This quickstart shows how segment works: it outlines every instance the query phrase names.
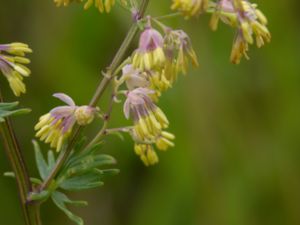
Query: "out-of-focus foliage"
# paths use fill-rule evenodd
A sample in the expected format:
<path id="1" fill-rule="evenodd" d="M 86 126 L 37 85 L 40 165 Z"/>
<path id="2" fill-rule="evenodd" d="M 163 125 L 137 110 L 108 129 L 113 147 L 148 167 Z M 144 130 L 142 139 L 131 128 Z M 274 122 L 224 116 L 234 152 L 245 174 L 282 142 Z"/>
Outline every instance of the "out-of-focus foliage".
<path id="1" fill-rule="evenodd" d="M 107 180 L 103 188 L 72 195 L 72 199 L 87 199 L 90 203 L 88 207 L 75 209 L 76 214 L 83 216 L 87 224 L 116 225 L 217 225 L 300 225 L 300 140 L 300 66 L 298 62 L 300 33 L 299 2 L 295 0 L 279 1 L 256 1 L 269 19 L 269 27 L 272 34 L 272 42 L 263 49 L 250 49 L 251 61 L 243 60 L 239 66 L 231 65 L 228 58 L 234 33 L 228 27 L 220 25 L 218 32 L 211 32 L 208 26 L 210 16 L 206 15 L 190 21 L 180 19 L 170 20 L 170 25 L 180 28 L 184 27 L 191 37 L 200 62 L 200 68 L 180 79 L 173 89 L 164 96 L 159 105 L 167 113 L 171 123 L 170 131 L 176 134 L 176 147 L 160 157 L 160 164 L 152 168 L 145 168 L 132 151 L 132 144 L 128 138 L 123 142 L 113 136 L 107 141 L 103 152 L 114 156 L 119 162 L 120 175 Z M 29 44 L 35 52 L 31 56 L 32 76 L 27 81 L 28 94 L 21 97 L 22 104 L 33 109 L 31 119 L 20 117 L 14 118 L 20 139 L 24 146 L 23 151 L 31 167 L 32 176 L 36 175 L 31 140 L 34 135 L 33 127 L 40 116 L 56 104 L 50 96 L 55 92 L 64 92 L 70 95 L 80 104 L 86 104 L 100 78 L 100 71 L 107 66 L 128 28 L 130 16 L 123 10 L 114 8 L 112 15 L 101 14 L 94 8 L 84 12 L 81 6 L 76 4 L 66 8 L 56 8 L 52 1 L 28 0 L 11 0 L 1 2 L 0 13 L 0 43 L 21 41 Z M 1 200 L 0 205 L 0 225 L 21 225 L 22 221 L 14 181 L 3 177 L 0 181 Z M 71 224 L 59 210 L 50 203 L 42 208 L 45 225 Z M 170 1 L 152 1 L 150 8 L 152 14 L 161 15 L 169 11 Z M 115 126 L 126 123 L 121 113 L 121 107 L 115 107 L 112 121 Z M 9 166 L 4 153 L 0 155 L 0 172 L 9 171 Z M 3 91 L 8 102 L 15 100 L 7 86 Z M 88 132 L 98 128 L 102 125 L 95 124 Z M 4 79 L 0 76 L 0 83 L 6 83 Z"/>
<path id="2" fill-rule="evenodd" d="M 20 103 L 16 102 L 11 102 L 13 103 L 0 103 L 0 123 L 5 121 L 5 118 L 8 117 L 23 114 L 28 113 L 31 111 L 28 109 L 16 109 L 16 106 Z"/>

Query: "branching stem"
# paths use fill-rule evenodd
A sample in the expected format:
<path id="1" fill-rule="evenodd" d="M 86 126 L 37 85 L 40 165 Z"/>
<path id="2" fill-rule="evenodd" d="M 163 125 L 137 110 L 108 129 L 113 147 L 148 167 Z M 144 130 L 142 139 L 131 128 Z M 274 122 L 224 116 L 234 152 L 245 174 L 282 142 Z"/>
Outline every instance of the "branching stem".
<path id="1" fill-rule="evenodd" d="M 116 70 L 124 58 L 134 38 L 138 31 L 138 21 L 134 21 L 129 30 L 121 46 L 117 52 L 106 72 L 104 78 L 100 82 L 96 90 L 94 95 L 91 100 L 89 105 L 93 107 L 97 105 L 104 93 L 107 88 L 113 79 L 114 74 Z M 53 170 L 48 177 L 42 184 L 40 189 L 41 191 L 47 189 L 60 170 L 64 163 L 67 159 L 72 151 L 73 148 L 83 128 L 79 126 L 75 129 L 74 134 L 69 143 L 66 150 L 60 156 Z M 139 8 L 139 19 L 143 18 L 149 2 L 149 0 L 142 0 L 141 4 Z M 104 120 L 103 129 L 102 133 L 100 130 L 100 135 L 103 135 L 107 126 L 108 120 Z"/>

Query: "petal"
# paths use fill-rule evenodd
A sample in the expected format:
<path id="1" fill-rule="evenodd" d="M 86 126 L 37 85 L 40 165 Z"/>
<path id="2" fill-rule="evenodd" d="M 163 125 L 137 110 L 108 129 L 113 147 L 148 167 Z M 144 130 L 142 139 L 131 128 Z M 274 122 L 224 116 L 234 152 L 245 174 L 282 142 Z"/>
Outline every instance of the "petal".
<path id="1" fill-rule="evenodd" d="M 71 106 L 75 106 L 75 103 L 72 98 L 67 95 L 63 93 L 57 93 L 53 94 L 53 97 L 55 97 L 59 99 L 67 104 Z"/>

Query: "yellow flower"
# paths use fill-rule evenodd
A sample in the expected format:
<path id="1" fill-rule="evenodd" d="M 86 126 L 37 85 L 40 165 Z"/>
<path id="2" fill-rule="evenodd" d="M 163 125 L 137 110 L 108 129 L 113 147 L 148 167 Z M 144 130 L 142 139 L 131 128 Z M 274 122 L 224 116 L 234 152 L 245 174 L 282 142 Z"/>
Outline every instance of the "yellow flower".
<path id="1" fill-rule="evenodd" d="M 188 35 L 184 31 L 180 30 L 176 30 L 168 29 L 165 39 L 164 46 L 166 54 L 166 58 L 167 58 L 164 69 L 163 68 L 163 73 L 166 78 L 171 84 L 177 79 L 178 73 L 186 74 L 190 63 L 195 67 L 199 66 L 197 55 L 193 49 L 191 41 Z"/>
<path id="2" fill-rule="evenodd" d="M 66 140 L 70 135 L 75 124 L 77 121 L 77 124 L 83 126 L 88 124 L 92 122 L 96 109 L 89 106 L 76 106 L 74 101 L 67 95 L 60 93 L 52 95 L 61 100 L 67 104 L 67 106 L 62 106 L 56 107 L 46 114 L 40 117 L 39 122 L 36 124 L 35 129 L 37 131 L 36 136 L 42 141 L 46 143 L 50 143 L 51 148 L 56 148 L 57 152 L 61 150 L 62 146 Z"/>
<path id="3" fill-rule="evenodd" d="M 200 14 L 206 10 L 208 6 L 209 2 L 209 0 L 173 0 L 173 3 L 171 7 L 172 10 L 177 10 L 182 13 L 185 17 L 187 19 L 191 17 L 196 16 Z"/>
<path id="4" fill-rule="evenodd" d="M 165 60 L 165 55 L 163 49 L 163 38 L 161 34 L 156 30 L 150 27 L 147 27 L 142 34 L 141 34 L 139 43 L 139 47 L 133 54 L 132 64 L 134 68 L 137 68 L 143 70 L 141 71 L 155 69 L 159 69 L 163 67 Z"/>
<path id="5" fill-rule="evenodd" d="M 249 55 L 248 57 L 247 52 L 249 50 L 249 46 L 247 41 L 243 38 L 241 34 L 237 34 L 237 35 L 233 44 L 232 50 L 231 53 L 230 59 L 233 64 L 239 64 L 243 55 L 247 59 L 249 59 Z"/>
<path id="6" fill-rule="evenodd" d="M 167 118 L 160 108 L 155 105 L 149 95 L 155 92 L 151 90 L 146 88 L 137 88 L 127 93 L 127 98 L 124 104 L 124 113 L 126 118 L 132 117 L 134 124 L 134 134 L 137 140 L 139 140 L 142 142 L 151 140 L 161 133 L 161 130 L 168 127 L 169 123 Z"/>
<path id="7" fill-rule="evenodd" d="M 155 144 L 158 150 L 165 151 L 170 147 L 174 147 L 176 145 L 171 141 L 175 139 L 174 135 L 168 132 L 164 131 L 163 130 L 160 134 L 151 141 L 145 142 L 140 142 L 136 140 L 134 134 L 133 137 L 136 142 L 134 146 L 135 153 L 140 156 L 141 159 L 144 163 L 147 166 L 156 164 L 159 160 L 156 152 L 154 149 L 153 144 Z"/>
<path id="8" fill-rule="evenodd" d="M 26 88 L 23 82 L 23 77 L 27 77 L 30 75 L 31 71 L 25 66 L 22 64 L 29 64 L 30 60 L 24 57 L 26 53 L 30 53 L 33 51 L 26 44 L 20 43 L 13 43 L 9 44 L 0 44 L 0 70 L 8 81 L 11 88 L 13 92 L 16 96 L 20 96 L 21 94 L 26 92 Z"/>
<path id="9" fill-rule="evenodd" d="M 261 47 L 267 42 L 271 42 L 271 35 L 267 27 L 267 19 L 261 11 L 257 9 L 257 5 L 244 0 L 221 0 L 216 4 L 215 9 L 211 21 L 211 26 L 213 30 L 217 29 L 219 18 L 225 23 L 233 27 L 237 27 L 237 36 L 234 42 L 231 55 L 231 61 L 236 64 L 240 63 L 240 61 L 243 55 L 248 59 L 249 58 L 246 53 L 248 50 L 248 45 L 254 43 L 254 35 L 255 37 L 257 47 Z"/>
<path id="10" fill-rule="evenodd" d="M 101 13 L 105 11 L 108 13 L 109 13 L 116 2 L 115 0 L 87 0 L 85 4 L 84 5 L 84 9 L 88 9 L 89 8 L 94 4 L 95 6 Z M 58 7 L 61 6 L 68 6 L 70 3 L 75 2 L 82 2 L 85 0 L 54 0 L 54 2 Z M 126 5 L 127 4 L 127 0 L 121 0 L 120 3 L 124 5 Z"/>
<path id="11" fill-rule="evenodd" d="M 159 160 L 157 155 L 153 148 L 153 146 L 148 144 L 135 144 L 134 148 L 135 152 L 141 159 L 146 166 L 154 165 L 154 164 L 158 163 Z"/>

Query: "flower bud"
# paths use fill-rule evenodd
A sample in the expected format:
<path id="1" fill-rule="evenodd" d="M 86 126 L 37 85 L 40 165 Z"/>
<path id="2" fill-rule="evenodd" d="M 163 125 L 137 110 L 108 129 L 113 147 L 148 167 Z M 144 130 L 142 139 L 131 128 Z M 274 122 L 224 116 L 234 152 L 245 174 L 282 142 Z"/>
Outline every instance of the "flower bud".
<path id="1" fill-rule="evenodd" d="M 89 106 L 81 106 L 77 108 L 75 112 L 75 117 L 78 124 L 82 126 L 90 124 L 93 120 L 95 115 L 95 109 Z"/>

